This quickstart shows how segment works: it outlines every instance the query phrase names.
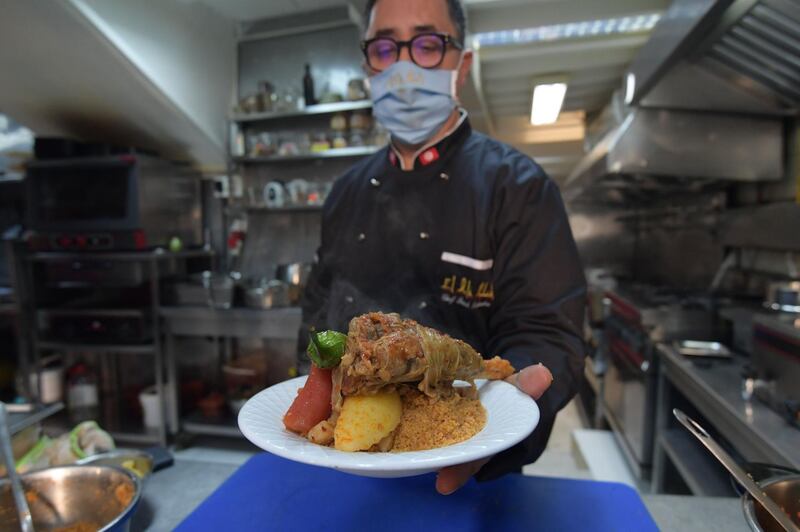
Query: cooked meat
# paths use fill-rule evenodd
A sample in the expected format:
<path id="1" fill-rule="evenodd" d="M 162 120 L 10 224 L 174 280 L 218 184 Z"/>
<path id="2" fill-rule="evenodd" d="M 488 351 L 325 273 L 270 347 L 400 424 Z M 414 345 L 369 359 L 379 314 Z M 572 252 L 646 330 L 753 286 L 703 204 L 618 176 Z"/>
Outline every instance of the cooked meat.
<path id="1" fill-rule="evenodd" d="M 514 374 L 515 370 L 509 361 L 497 356 L 488 360 L 484 360 L 483 365 L 483 372 L 479 377 L 491 380 L 502 380 Z"/>
<path id="2" fill-rule="evenodd" d="M 485 363 L 480 354 L 464 342 L 410 320 L 402 319 L 398 314 L 369 313 L 355 318 L 349 324 L 347 348 L 339 367 L 334 373 L 334 400 L 339 396 L 375 392 L 389 385 L 418 382 L 418 389 L 430 397 L 437 397 L 451 394 L 453 380 L 471 381 L 482 376 L 499 380 L 514 372 L 508 361 L 497 358 Z"/>

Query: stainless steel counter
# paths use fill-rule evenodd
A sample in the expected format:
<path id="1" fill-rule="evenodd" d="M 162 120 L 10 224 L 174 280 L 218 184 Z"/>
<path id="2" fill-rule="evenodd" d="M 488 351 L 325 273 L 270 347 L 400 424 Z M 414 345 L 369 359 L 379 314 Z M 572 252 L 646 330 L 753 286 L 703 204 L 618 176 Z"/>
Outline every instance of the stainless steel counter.
<path id="1" fill-rule="evenodd" d="M 700 367 L 682 357 L 669 345 L 661 344 L 658 348 L 662 362 L 662 368 L 665 378 L 683 394 L 745 458 L 751 461 L 766 462 L 800 468 L 800 431 L 790 426 L 776 413 L 755 399 L 749 403 L 741 398 L 741 373 L 747 359 L 735 356 L 732 362 L 717 362 L 708 367 Z"/>
<path id="2" fill-rule="evenodd" d="M 173 466 L 154 474 L 146 484 L 141 505 L 132 522 L 131 531 L 149 530 L 153 531 L 172 530 L 238 468 L 232 465 L 183 460 L 177 460 Z M 744 532 L 748 530 L 742 515 L 739 498 L 717 498 L 644 495 L 643 500 L 660 529 L 665 531 Z"/>

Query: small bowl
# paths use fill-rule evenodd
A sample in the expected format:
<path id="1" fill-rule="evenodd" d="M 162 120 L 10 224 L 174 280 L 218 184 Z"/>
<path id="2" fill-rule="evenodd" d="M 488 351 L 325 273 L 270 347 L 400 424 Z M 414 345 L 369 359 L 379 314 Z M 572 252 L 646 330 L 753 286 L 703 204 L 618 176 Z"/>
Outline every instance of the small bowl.
<path id="1" fill-rule="evenodd" d="M 758 483 L 766 495 L 774 500 L 790 517 L 796 525 L 800 528 L 800 475 L 776 478 Z M 756 503 L 748 493 L 742 497 L 743 510 L 748 524 L 754 532 L 764 532 L 783 531 L 783 529 L 760 504 Z"/>
<path id="2" fill-rule="evenodd" d="M 133 473 L 141 479 L 146 480 L 152 472 L 153 468 L 153 457 L 148 453 L 133 449 L 116 449 L 116 450 L 89 456 L 78 461 L 77 465 L 96 465 L 120 467 Z"/>
<path id="3" fill-rule="evenodd" d="M 141 483 L 136 475 L 116 467 L 90 465 L 72 465 L 49 468 L 21 475 L 21 479 L 31 511 L 34 528 L 38 530 L 48 530 L 83 525 L 87 525 L 104 532 L 128 530 L 131 518 L 141 497 Z M 0 479 L 0 522 L 12 530 L 19 530 L 19 524 L 16 510 L 8 479 Z"/>

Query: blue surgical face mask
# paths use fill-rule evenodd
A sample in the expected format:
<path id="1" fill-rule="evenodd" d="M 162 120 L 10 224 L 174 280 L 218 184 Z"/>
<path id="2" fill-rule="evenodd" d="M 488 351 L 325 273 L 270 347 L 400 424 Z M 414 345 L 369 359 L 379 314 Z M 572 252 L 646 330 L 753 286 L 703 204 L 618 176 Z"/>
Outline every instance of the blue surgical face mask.
<path id="1" fill-rule="evenodd" d="M 409 61 L 398 61 L 382 72 L 370 78 L 371 97 L 373 101 L 373 114 L 380 124 L 388 130 L 393 137 L 408 145 L 419 145 L 433 137 L 451 115 L 457 103 L 456 96 L 456 82 L 459 70 L 424 69 Z"/>

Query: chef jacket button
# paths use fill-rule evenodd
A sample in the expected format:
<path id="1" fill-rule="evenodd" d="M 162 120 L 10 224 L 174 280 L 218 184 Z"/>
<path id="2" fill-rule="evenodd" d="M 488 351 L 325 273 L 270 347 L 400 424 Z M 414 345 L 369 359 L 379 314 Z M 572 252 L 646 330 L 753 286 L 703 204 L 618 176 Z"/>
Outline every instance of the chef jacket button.
<path id="1" fill-rule="evenodd" d="M 366 235 L 364 233 L 360 233 L 357 238 L 359 239 L 357 240 L 361 242 L 364 241 L 366 239 Z"/>
<path id="2" fill-rule="evenodd" d="M 354 302 L 354 298 L 351 296 L 346 296 L 345 298 L 345 302 L 349 304 L 351 304 Z"/>
<path id="3" fill-rule="evenodd" d="M 375 178 L 371 178 L 370 180 L 370 184 L 374 187 L 378 188 L 381 184 L 381 182 L 377 179 Z"/>
<path id="4" fill-rule="evenodd" d="M 441 177 L 439 178 L 445 181 L 447 181 L 449 180 L 449 176 L 447 173 L 441 172 L 439 177 Z"/>
<path id="5" fill-rule="evenodd" d="M 425 232 L 420 232 L 419 237 L 421 238 L 419 239 L 426 240 L 430 238 L 430 237 L 429 233 Z"/>
<path id="6" fill-rule="evenodd" d="M 423 301 L 419 303 L 419 309 L 423 309 L 427 308 L 427 302 Z"/>

